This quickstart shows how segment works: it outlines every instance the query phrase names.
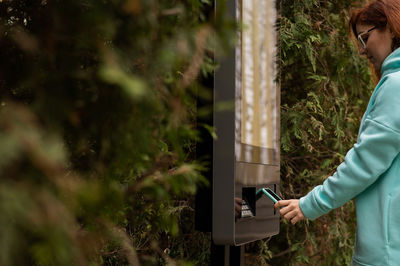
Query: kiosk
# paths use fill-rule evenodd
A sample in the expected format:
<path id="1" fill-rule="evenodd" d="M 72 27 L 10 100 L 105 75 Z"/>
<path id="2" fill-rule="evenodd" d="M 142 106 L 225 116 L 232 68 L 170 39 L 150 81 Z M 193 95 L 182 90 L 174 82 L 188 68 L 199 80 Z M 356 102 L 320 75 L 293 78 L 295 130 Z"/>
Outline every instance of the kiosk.
<path id="1" fill-rule="evenodd" d="M 240 246 L 247 243 L 269 237 L 279 233 L 279 214 L 273 208 L 273 201 L 267 197 L 256 197 L 256 192 L 262 188 L 269 188 L 279 194 L 280 172 L 280 89 L 277 80 L 277 42 L 278 32 L 276 28 L 277 12 L 275 0 L 226 0 L 228 14 L 237 20 L 242 27 L 238 34 L 238 40 L 236 48 L 232 50 L 228 57 L 216 58 L 220 66 L 216 72 L 214 78 L 213 116 L 211 121 L 218 137 L 211 142 L 212 152 L 212 168 L 210 181 L 212 190 L 208 194 L 200 189 L 201 196 L 196 197 L 196 224 L 203 222 L 208 223 L 200 216 L 207 216 L 207 212 L 201 206 L 197 211 L 197 205 L 209 203 L 208 209 L 212 210 L 208 222 L 211 226 L 213 245 L 224 247 L 225 253 L 229 251 L 229 247 Z M 230 104 L 233 107 L 229 109 L 219 108 Z M 220 1 L 215 1 L 215 9 L 219 8 Z M 241 208 L 240 212 L 235 211 L 235 204 Z"/>
<path id="2" fill-rule="evenodd" d="M 279 139 L 280 115 L 280 92 L 276 81 L 277 35 L 275 27 L 276 21 L 276 9 L 274 0 L 238 0 L 228 2 L 228 12 L 242 24 L 242 29 L 238 34 L 238 43 L 236 49 L 232 52 L 230 57 L 219 60 L 221 66 L 215 74 L 214 99 L 214 126 L 218 137 L 213 144 L 213 179 L 212 236 L 215 244 L 234 245 L 240 245 L 274 235 L 279 233 L 279 215 L 275 212 L 272 201 L 268 197 L 263 197 L 256 201 L 255 193 L 259 188 L 268 187 L 279 193 L 280 169 L 279 163 L 280 149 Z M 235 198 L 237 202 L 243 199 L 246 206 L 240 215 L 235 215 Z M 227 111 L 218 111 L 220 105 L 228 102 L 234 102 L 234 108 Z M 218 0 L 215 7 L 218 9 Z"/>

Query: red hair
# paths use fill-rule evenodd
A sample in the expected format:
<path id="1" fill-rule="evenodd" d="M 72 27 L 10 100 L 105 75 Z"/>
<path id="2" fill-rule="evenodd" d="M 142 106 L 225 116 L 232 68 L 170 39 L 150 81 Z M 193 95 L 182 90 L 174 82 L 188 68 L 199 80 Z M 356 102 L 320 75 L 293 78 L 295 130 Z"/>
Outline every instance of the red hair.
<path id="1" fill-rule="evenodd" d="M 355 11 L 352 15 L 350 21 L 350 26 L 356 38 L 357 35 L 356 24 L 372 25 L 378 28 L 384 28 L 388 25 L 396 39 L 400 40 L 400 0 L 375 0 L 370 2 L 364 7 Z M 394 44 L 396 48 L 400 46 L 400 42 L 394 40 Z"/>

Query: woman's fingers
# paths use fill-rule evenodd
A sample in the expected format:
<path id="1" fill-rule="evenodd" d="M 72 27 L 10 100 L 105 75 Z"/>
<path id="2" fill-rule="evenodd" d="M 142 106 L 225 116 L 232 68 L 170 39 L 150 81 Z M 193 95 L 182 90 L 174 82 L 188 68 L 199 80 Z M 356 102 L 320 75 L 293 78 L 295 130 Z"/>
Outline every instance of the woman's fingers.
<path id="1" fill-rule="evenodd" d="M 297 223 L 297 222 L 305 219 L 304 215 L 300 214 L 302 215 L 298 215 L 292 219 L 291 218 L 291 222 L 293 225 Z"/>
<path id="2" fill-rule="evenodd" d="M 291 211 L 286 214 L 284 216 L 285 219 L 290 221 L 290 220 L 296 216 L 297 215 L 295 211 Z"/>
<path id="3" fill-rule="evenodd" d="M 297 211 L 298 210 L 294 210 L 290 212 L 285 215 L 284 218 L 289 221 L 293 224 L 295 224 L 295 223 L 304 219 L 304 217 L 301 212 Z"/>
<path id="4" fill-rule="evenodd" d="M 299 221 L 305 219 L 304 215 L 301 210 L 299 204 L 299 200 L 281 200 L 276 203 L 274 207 L 277 209 L 280 208 L 280 213 L 286 220 L 290 221 L 293 225 Z"/>
<path id="5" fill-rule="evenodd" d="M 305 217 L 301 211 L 301 209 L 296 215 L 295 217 L 290 220 L 290 221 L 293 225 L 297 223 L 297 222 L 305 219 Z"/>
<path id="6" fill-rule="evenodd" d="M 279 201 L 274 205 L 275 209 L 280 209 L 278 208 L 284 207 L 290 204 L 291 200 L 281 200 Z"/>
<path id="7" fill-rule="evenodd" d="M 284 216 L 289 212 L 293 210 L 294 208 L 293 204 L 291 204 L 290 200 L 288 200 L 283 203 L 281 203 L 281 201 L 277 202 L 282 204 L 279 204 L 280 212 L 281 215 Z"/>
<path id="8" fill-rule="evenodd" d="M 240 198 L 235 198 L 235 217 L 238 218 L 239 218 L 241 214 L 242 204 L 242 199 Z"/>

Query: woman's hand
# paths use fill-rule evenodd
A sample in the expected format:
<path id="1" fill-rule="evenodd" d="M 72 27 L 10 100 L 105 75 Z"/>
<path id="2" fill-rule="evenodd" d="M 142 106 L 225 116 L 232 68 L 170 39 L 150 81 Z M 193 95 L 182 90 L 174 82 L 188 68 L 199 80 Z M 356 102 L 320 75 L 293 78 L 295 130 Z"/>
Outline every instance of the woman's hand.
<path id="1" fill-rule="evenodd" d="M 242 199 L 240 198 L 235 198 L 235 218 L 239 218 L 241 217 L 242 205 Z"/>
<path id="2" fill-rule="evenodd" d="M 275 209 L 279 210 L 281 215 L 286 219 L 292 223 L 293 225 L 297 223 L 297 222 L 305 219 L 305 217 L 303 213 L 300 208 L 299 202 L 300 201 L 296 199 L 292 199 L 290 200 L 281 200 L 279 201 L 274 205 Z"/>

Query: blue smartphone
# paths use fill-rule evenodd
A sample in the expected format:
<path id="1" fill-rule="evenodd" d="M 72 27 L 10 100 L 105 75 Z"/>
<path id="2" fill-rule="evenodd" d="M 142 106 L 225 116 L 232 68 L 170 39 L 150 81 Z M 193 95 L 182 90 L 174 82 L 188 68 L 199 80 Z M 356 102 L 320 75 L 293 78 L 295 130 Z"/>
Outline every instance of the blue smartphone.
<path id="1" fill-rule="evenodd" d="M 257 198 L 261 197 L 262 193 L 263 193 L 269 197 L 274 203 L 274 204 L 283 199 L 272 190 L 269 188 L 260 188 L 256 193 Z"/>

